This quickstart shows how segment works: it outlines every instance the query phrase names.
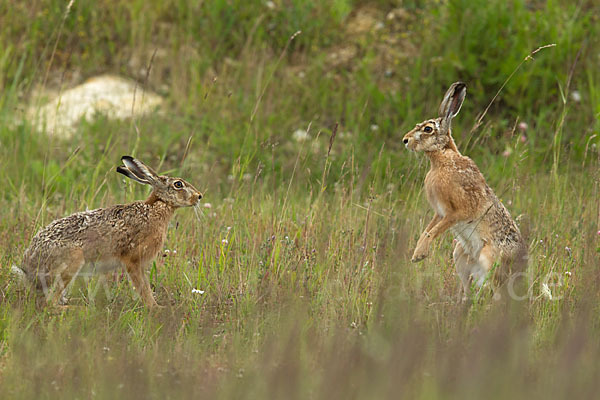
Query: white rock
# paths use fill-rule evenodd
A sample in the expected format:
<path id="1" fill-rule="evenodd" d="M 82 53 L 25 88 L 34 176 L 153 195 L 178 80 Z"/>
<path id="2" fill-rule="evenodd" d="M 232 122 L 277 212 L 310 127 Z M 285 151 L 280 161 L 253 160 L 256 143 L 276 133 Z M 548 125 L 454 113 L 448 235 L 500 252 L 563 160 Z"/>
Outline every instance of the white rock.
<path id="1" fill-rule="evenodd" d="M 91 120 L 99 113 L 111 119 L 122 120 L 128 118 L 135 118 L 150 113 L 163 103 L 163 98 L 155 93 L 143 89 L 142 85 L 128 79 L 112 75 L 102 75 L 90 79 L 78 86 L 64 91 L 42 106 L 36 105 L 31 106 L 27 112 L 27 117 L 37 130 L 46 132 L 47 134 L 63 138 L 69 138 L 75 131 L 78 124 L 82 119 Z"/>

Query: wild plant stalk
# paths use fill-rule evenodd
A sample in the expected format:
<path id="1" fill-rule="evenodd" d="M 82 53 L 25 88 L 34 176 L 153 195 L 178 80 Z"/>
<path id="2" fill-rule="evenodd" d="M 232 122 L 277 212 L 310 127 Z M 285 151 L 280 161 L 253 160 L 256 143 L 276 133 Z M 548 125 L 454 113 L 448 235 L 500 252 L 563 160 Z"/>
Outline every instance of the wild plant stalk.
<path id="1" fill-rule="evenodd" d="M 74 3 L 74 0 L 70 0 L 66 7 L 66 8 L 57 31 L 57 36 L 51 53 L 50 58 L 47 64 L 46 69 L 42 83 L 42 87 L 45 87 L 53 62 L 64 27 L 65 22 L 69 15 L 71 9 Z M 43 172 L 44 176 L 44 196 L 42 202 L 42 206 L 37 215 L 36 220 L 38 221 L 41 219 L 43 223 L 45 209 L 47 208 L 45 206 L 47 199 L 46 195 L 47 191 L 47 186 L 45 180 L 46 171 L 45 168 Z M 49 149 L 47 149 L 45 156 L 47 160 Z M 56 175 L 50 179 L 50 182 L 55 179 Z M 79 148 L 72 154 L 76 155 L 79 149 Z M 61 102 L 57 103 L 57 107 L 61 104 L 59 103 Z"/>
<path id="2" fill-rule="evenodd" d="M 301 34 L 301 31 L 298 31 L 291 35 L 283 49 L 272 70 L 260 93 L 259 97 L 258 97 L 253 110 L 250 117 L 250 121 L 252 122 L 258 110 L 263 97 L 273 77 L 288 49 L 291 43 L 297 36 Z"/>
<path id="3" fill-rule="evenodd" d="M 70 0 L 66 8 L 60 25 L 58 29 L 58 32 L 50 58 L 50 60 L 48 61 L 42 84 L 43 88 L 47 81 L 50 71 L 58 46 L 59 41 L 60 41 L 65 22 L 75 1 L 76 0 Z"/>
<path id="4" fill-rule="evenodd" d="M 132 103 L 131 108 L 131 123 L 136 133 L 136 140 L 133 147 L 131 154 L 136 155 L 139 144 L 141 139 L 141 135 L 135 116 L 134 118 L 135 112 L 136 96 L 138 84 L 136 80 L 134 87 Z M 150 74 L 153 64 L 158 48 L 155 48 L 146 68 L 145 78 L 144 80 L 142 92 L 141 102 L 143 105 L 145 91 L 148 83 Z"/>
<path id="5" fill-rule="evenodd" d="M 281 210 L 280 220 L 284 219 L 286 215 L 288 200 L 290 194 L 290 190 L 294 181 L 294 179 L 299 163 L 302 152 L 304 148 L 304 144 L 308 140 L 304 140 L 302 145 L 299 147 L 295 162 L 292 171 L 287 187 L 286 193 L 283 200 L 283 204 Z M 306 130 L 306 134 L 309 135 L 312 125 L 312 121 L 308 126 Z M 279 226 L 278 229 L 279 231 Z"/>
<path id="6" fill-rule="evenodd" d="M 570 67 L 564 90 L 560 88 L 562 104 L 562 109 L 558 124 L 554 133 L 553 142 L 553 160 L 552 173 L 555 179 L 555 182 L 558 182 L 558 169 L 560 157 L 563 127 L 566 116 L 568 112 L 567 106 L 569 97 L 571 81 L 580 56 L 585 44 L 584 42 L 580 47 L 573 62 Z"/>
<path id="7" fill-rule="evenodd" d="M 328 148 L 325 160 L 322 174 L 321 181 L 320 193 L 322 193 L 325 189 L 326 184 L 325 183 L 330 166 L 329 160 L 331 151 L 336 137 L 339 124 L 336 122 L 332 130 L 329 141 Z"/>

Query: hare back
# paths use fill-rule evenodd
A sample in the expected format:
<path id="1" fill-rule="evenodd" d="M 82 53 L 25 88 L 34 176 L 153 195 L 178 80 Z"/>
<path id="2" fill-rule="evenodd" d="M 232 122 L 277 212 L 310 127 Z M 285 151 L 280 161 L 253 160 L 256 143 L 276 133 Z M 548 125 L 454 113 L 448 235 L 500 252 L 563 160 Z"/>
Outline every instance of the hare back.
<path id="1" fill-rule="evenodd" d="M 506 208 L 490 189 L 492 200 L 492 204 L 490 208 L 482 218 L 482 225 L 488 232 L 492 242 L 505 256 L 511 258 L 511 254 L 521 250 L 524 245 L 524 240 L 518 227 Z"/>
<path id="2" fill-rule="evenodd" d="M 460 221 L 451 229 L 457 239 L 462 245 L 465 251 L 475 258 L 479 257 L 479 253 L 486 244 L 490 245 L 496 255 L 505 260 L 510 260 L 516 257 L 526 246 L 519 229 L 506 208 L 489 187 L 486 187 L 488 201 L 484 202 L 477 215 L 466 221 Z"/>
<path id="3" fill-rule="evenodd" d="M 29 271 L 43 269 L 47 271 L 52 269 L 62 262 L 74 249 L 82 250 L 85 264 L 96 263 L 104 270 L 103 264 L 112 269 L 115 263 L 111 261 L 125 257 L 141 261 L 153 259 L 164 243 L 168 222 L 172 214 L 172 209 L 161 202 L 156 202 L 151 205 L 139 202 L 76 213 L 53 222 L 39 232 L 32 241 L 24 256 L 24 268 Z"/>

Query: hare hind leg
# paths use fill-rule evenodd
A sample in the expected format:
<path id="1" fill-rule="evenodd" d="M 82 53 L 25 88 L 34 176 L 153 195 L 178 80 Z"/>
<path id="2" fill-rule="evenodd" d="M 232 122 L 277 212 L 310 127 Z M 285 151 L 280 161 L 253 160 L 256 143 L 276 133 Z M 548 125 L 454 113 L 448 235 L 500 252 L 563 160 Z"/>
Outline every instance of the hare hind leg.
<path id="1" fill-rule="evenodd" d="M 465 251 L 461 243 L 457 242 L 453 253 L 453 257 L 457 273 L 461 281 L 462 287 L 462 301 L 467 300 L 467 296 L 471 288 L 472 281 L 480 289 L 485 282 L 489 272 L 492 268 L 494 259 L 492 248 L 488 245 L 484 245 L 478 257 L 475 257 Z"/>
<path id="2" fill-rule="evenodd" d="M 470 292 L 472 280 L 471 271 L 475 265 L 475 261 L 465 252 L 463 247 L 460 242 L 457 241 L 453 253 L 454 264 L 461 283 L 458 294 L 459 301 L 464 303 L 467 302 L 469 293 Z"/>
<path id="3" fill-rule="evenodd" d="M 520 301 L 525 300 L 529 297 L 530 293 L 526 271 L 528 266 L 528 254 L 526 246 L 523 246 L 518 249 L 509 257 L 503 257 L 501 263 L 501 269 L 497 275 L 498 280 L 497 284 L 502 290 L 503 294 L 515 301 Z"/>
<path id="4" fill-rule="evenodd" d="M 65 251 L 52 265 L 55 265 L 54 269 L 45 274 L 38 277 L 48 305 L 58 305 L 66 302 L 65 294 L 69 286 L 84 264 L 85 260 L 82 249 L 78 248 L 74 248 Z"/>

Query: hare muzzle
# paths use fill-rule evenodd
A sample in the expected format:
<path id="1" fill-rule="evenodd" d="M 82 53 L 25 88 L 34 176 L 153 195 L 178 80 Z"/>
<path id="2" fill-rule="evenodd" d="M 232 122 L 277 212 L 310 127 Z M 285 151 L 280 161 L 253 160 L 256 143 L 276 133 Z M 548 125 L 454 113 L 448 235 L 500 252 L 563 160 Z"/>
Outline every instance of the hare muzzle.
<path id="1" fill-rule="evenodd" d="M 418 135 L 418 131 L 416 134 L 412 131 L 411 131 L 404 136 L 403 141 L 404 144 L 407 149 L 412 150 L 414 151 L 417 143 L 419 139 Z"/>

